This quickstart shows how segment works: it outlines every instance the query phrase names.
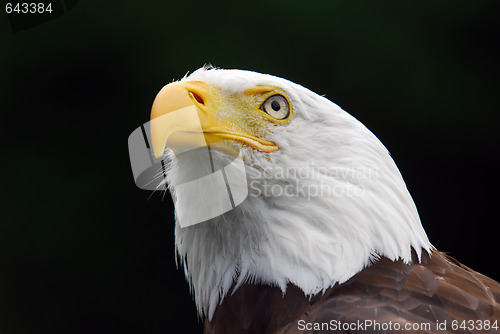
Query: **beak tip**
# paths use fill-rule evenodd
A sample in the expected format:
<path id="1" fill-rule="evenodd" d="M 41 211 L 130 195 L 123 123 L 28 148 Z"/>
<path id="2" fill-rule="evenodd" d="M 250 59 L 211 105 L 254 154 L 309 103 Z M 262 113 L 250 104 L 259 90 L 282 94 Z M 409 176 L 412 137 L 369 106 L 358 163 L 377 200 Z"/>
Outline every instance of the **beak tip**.
<path id="1" fill-rule="evenodd" d="M 165 148 L 164 144 L 162 147 L 153 147 L 153 152 L 156 159 L 157 157 L 157 159 L 162 157 L 165 149 Z"/>

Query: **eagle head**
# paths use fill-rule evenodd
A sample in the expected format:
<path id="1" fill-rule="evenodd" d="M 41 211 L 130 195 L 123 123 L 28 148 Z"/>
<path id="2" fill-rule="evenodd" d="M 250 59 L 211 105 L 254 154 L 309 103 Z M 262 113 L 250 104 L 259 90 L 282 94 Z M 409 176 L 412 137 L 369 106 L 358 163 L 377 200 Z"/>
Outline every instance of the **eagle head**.
<path id="1" fill-rule="evenodd" d="M 432 248 L 422 227 L 415 205 L 395 164 L 384 145 L 358 120 L 324 97 L 285 79 L 249 71 L 202 68 L 178 81 L 167 85 L 158 94 L 153 104 L 151 116 L 152 120 L 174 112 L 191 111 L 194 116 L 180 122 L 186 129 L 173 132 L 165 122 L 150 125 L 155 155 L 164 157 L 168 163 L 167 181 L 176 207 L 176 251 L 195 298 L 199 313 L 211 318 L 216 307 L 226 295 L 246 282 L 278 286 L 284 293 L 288 284 L 292 283 L 311 296 L 347 280 L 381 256 L 394 260 L 411 261 L 412 249 L 420 257 L 423 251 L 430 252 Z M 248 188 L 248 196 L 233 209 L 198 224 L 182 227 L 178 218 L 189 211 L 196 211 L 208 192 L 180 192 L 175 186 L 204 173 L 208 164 L 225 163 L 237 155 L 243 160 L 247 182 L 239 184 Z M 188 148 L 209 145 L 211 152 L 210 161 L 201 155 L 189 154 Z"/>

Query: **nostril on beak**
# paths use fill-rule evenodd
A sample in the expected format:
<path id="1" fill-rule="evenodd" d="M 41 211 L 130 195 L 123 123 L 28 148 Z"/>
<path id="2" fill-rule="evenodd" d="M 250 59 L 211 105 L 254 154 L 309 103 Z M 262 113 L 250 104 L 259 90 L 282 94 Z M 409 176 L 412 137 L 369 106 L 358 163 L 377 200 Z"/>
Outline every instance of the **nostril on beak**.
<path id="1" fill-rule="evenodd" d="M 205 105 L 203 98 L 201 96 L 194 92 L 190 92 L 192 96 L 199 104 L 204 105 Z"/>

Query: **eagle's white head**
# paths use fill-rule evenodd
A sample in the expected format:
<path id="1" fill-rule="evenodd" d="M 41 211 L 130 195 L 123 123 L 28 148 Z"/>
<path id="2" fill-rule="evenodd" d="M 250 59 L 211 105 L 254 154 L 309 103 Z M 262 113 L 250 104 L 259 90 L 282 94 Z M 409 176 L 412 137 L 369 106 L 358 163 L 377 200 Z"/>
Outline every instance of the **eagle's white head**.
<path id="1" fill-rule="evenodd" d="M 423 251 L 430 252 L 432 248 L 422 227 L 415 205 L 395 164 L 383 144 L 360 122 L 329 100 L 285 79 L 249 71 L 202 68 L 179 81 L 164 87 L 154 102 L 152 118 L 188 106 L 196 106 L 207 144 L 225 142 L 238 148 L 243 155 L 248 180 L 249 194 L 245 201 L 231 211 L 203 223 L 182 228 L 177 221 L 175 231 L 177 253 L 193 292 L 199 312 L 211 318 L 217 306 L 225 296 L 245 281 L 278 286 L 285 292 L 288 283 L 293 283 L 310 296 L 350 278 L 381 256 L 394 260 L 412 261 L 412 249 L 420 256 Z M 168 157 L 169 165 L 167 180 L 171 184 L 178 184 L 186 174 L 204 165 L 192 157 L 181 158 L 161 143 L 155 145 L 155 151 Z M 177 210 L 196 210 L 196 193 L 178 193 L 171 187 Z M 225 159 L 228 153 L 215 151 L 214 159 Z"/>

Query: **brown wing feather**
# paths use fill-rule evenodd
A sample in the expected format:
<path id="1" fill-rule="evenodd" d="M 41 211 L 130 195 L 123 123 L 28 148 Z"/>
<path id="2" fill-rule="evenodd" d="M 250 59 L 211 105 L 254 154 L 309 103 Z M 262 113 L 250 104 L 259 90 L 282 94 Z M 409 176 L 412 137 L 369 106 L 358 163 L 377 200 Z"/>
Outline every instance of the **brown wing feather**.
<path id="1" fill-rule="evenodd" d="M 402 261 L 394 262 L 386 258 L 381 258 L 378 262 L 362 271 L 345 283 L 328 289 L 324 294 L 308 298 L 295 286 L 290 284 L 284 296 L 278 288 L 265 286 L 247 284 L 239 288 L 232 296 L 226 297 L 215 313 L 213 320 L 205 322 L 205 333 L 215 333 L 219 334 L 256 333 L 260 334 L 271 333 L 357 333 L 349 330 L 305 330 L 298 325 L 301 320 L 303 324 L 328 323 L 332 320 L 344 323 L 362 323 L 366 320 L 375 321 L 380 324 L 398 323 L 403 327 L 406 323 L 415 324 L 428 323 L 430 328 L 420 329 L 414 332 L 423 333 L 440 333 L 453 332 L 451 327 L 452 321 L 487 320 L 500 324 L 500 287 L 499 283 L 470 269 L 442 253 L 434 252 L 431 257 L 425 254 L 419 264 L 417 260 L 405 265 Z M 360 333 L 392 333 L 388 330 L 374 331 L 374 326 L 361 328 Z M 447 331 L 437 330 L 436 326 L 437 320 L 441 325 L 446 321 Z M 493 329 L 489 331 L 472 330 L 468 332 L 499 333 Z M 467 333 L 467 330 L 459 330 L 455 332 Z"/>

